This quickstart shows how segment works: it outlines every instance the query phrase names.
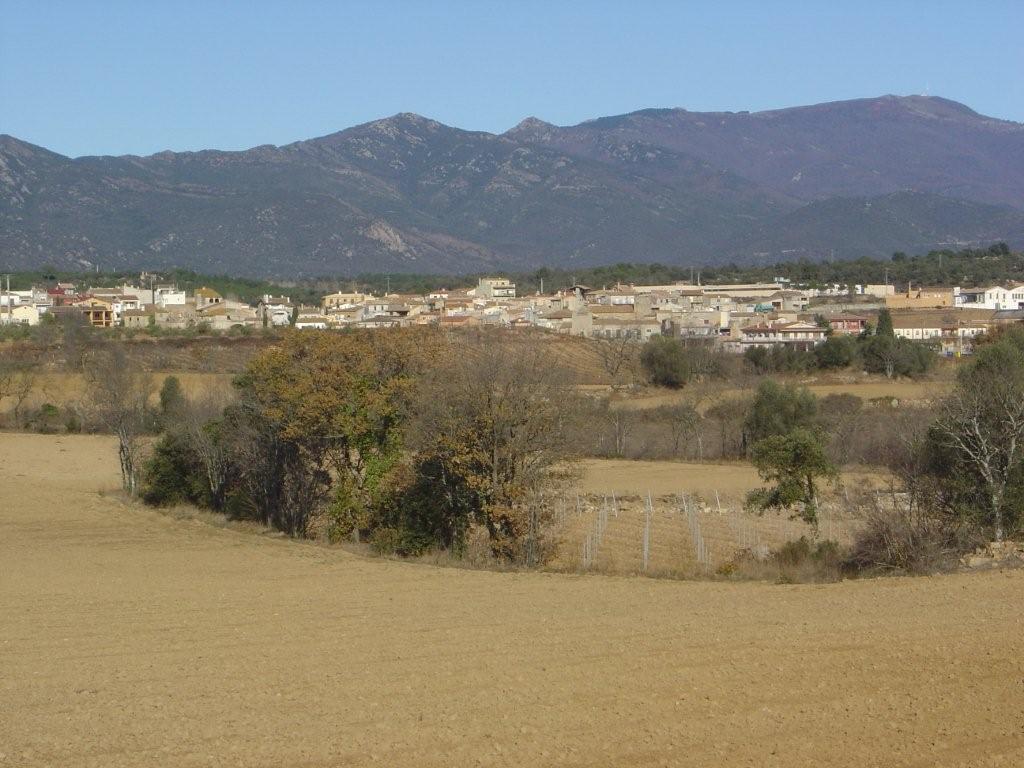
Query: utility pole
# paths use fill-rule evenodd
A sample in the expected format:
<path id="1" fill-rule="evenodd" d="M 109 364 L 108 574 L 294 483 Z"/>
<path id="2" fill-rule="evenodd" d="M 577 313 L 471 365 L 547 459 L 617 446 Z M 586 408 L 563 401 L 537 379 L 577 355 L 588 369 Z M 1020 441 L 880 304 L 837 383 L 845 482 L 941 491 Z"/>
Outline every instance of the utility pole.
<path id="1" fill-rule="evenodd" d="M 6 280 L 5 303 L 7 318 L 7 323 L 10 324 L 13 319 L 13 312 L 11 300 L 10 282 L 11 274 L 5 274 L 4 276 Z"/>

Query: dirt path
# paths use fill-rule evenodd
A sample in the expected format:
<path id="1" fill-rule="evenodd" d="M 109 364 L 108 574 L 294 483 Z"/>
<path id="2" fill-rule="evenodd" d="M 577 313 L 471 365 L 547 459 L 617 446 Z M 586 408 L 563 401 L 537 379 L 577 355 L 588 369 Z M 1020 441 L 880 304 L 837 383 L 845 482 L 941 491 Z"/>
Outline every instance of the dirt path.
<path id="1" fill-rule="evenodd" d="M 114 453 L 105 438 L 0 435 L 0 766 L 461 766 L 465 765 L 908 766 L 1024 765 L 1024 572 L 805 586 L 661 582 L 643 579 L 483 573 L 370 560 L 312 546 L 171 520 L 96 493 L 116 484 Z"/>

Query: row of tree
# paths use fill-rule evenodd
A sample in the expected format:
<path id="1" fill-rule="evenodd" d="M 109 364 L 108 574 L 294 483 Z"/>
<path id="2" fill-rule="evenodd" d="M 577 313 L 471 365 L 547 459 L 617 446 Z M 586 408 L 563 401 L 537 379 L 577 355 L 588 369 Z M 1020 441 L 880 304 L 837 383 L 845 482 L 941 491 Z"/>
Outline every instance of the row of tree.
<path id="1" fill-rule="evenodd" d="M 926 373 L 934 364 L 937 355 L 934 349 L 926 344 L 897 337 L 894 332 L 891 314 L 883 309 L 880 313 L 876 327 L 869 327 L 857 336 L 827 333 L 825 341 L 811 350 L 800 350 L 782 345 L 772 347 L 754 346 L 744 352 L 743 361 L 752 373 L 759 375 L 775 373 L 805 373 L 817 370 L 855 368 L 871 373 L 883 374 L 890 378 L 897 376 L 918 376 Z M 671 388 L 679 388 L 698 380 L 736 378 L 742 373 L 734 356 L 716 349 L 709 343 L 675 339 L 663 336 L 655 336 L 643 345 L 640 355 L 640 362 L 649 382 Z"/>
<path id="2" fill-rule="evenodd" d="M 269 525 L 295 536 L 323 533 L 334 539 L 368 538 L 381 548 L 409 555 L 437 546 L 460 551 L 472 530 L 481 531 L 495 557 L 527 563 L 543 560 L 552 500 L 571 456 L 589 450 L 581 436 L 593 431 L 594 404 L 576 393 L 539 338 L 528 344 L 500 344 L 491 339 L 448 336 L 425 328 L 367 333 L 287 333 L 278 344 L 256 355 L 237 381 L 231 402 L 185 397 L 175 379 L 167 378 L 154 413 L 147 376 L 134 373 L 116 344 L 89 353 L 84 365 L 93 422 L 117 436 L 125 488 L 159 504 L 189 502 Z M 885 457 L 901 480 L 906 500 L 942 547 L 961 547 L 965 530 L 1001 539 L 1020 530 L 1024 500 L 1024 329 L 1011 329 L 985 341 L 974 360 L 963 367 L 953 392 L 930 414 L 888 433 Z M 748 499 L 752 509 L 786 508 L 815 523 L 820 485 L 837 479 L 837 459 L 830 443 L 850 404 L 838 397 L 819 402 L 809 391 L 764 378 L 753 397 L 655 412 L 669 422 L 676 445 L 699 439 L 695 426 L 711 418 L 736 423 L 737 451 L 754 462 L 767 485 Z M 150 458 L 142 465 L 142 435 L 149 430 L 161 433 Z"/>
<path id="3" fill-rule="evenodd" d="M 455 339 L 427 329 L 365 333 L 290 333 L 277 345 L 257 355 L 236 382 L 237 400 L 222 409 L 197 406 L 183 398 L 168 396 L 166 426 L 146 470 L 146 498 L 154 503 L 192 502 L 302 536 L 318 528 L 334 539 L 369 537 L 383 547 L 410 554 L 435 546 L 460 550 L 472 526 L 485 530 L 495 557 L 534 563 L 541 555 L 546 504 L 544 498 L 570 453 L 564 441 L 576 399 L 541 344 L 505 346 L 464 338 Z"/>

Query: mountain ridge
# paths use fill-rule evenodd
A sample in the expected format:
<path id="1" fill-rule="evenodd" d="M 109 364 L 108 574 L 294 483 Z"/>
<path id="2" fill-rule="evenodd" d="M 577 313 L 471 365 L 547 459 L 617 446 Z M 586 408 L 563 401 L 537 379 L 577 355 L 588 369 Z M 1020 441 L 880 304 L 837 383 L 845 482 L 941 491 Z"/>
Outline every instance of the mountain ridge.
<path id="1" fill-rule="evenodd" d="M 982 243 L 998 238 L 1024 244 L 1024 125 L 982 115 L 945 98 L 885 96 L 759 112 L 700 113 L 679 109 L 647 109 L 561 127 L 530 116 L 503 133 L 463 130 L 408 111 L 280 146 L 266 144 L 246 149 L 69 158 L 11 136 L 0 136 L 0 266 L 28 266 L 183 267 L 267 276 L 335 274 L 375 271 L 478 271 L 633 260 L 690 263 L 760 259 L 767 253 L 870 255 L 950 243 Z M 856 212 L 875 197 L 878 208 L 867 218 Z"/>

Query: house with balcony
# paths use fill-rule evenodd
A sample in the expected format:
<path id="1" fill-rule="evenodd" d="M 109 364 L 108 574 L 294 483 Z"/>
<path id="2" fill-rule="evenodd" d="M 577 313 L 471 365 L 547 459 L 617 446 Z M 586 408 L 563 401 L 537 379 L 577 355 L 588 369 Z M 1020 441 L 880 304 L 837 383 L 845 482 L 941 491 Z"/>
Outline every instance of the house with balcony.
<path id="1" fill-rule="evenodd" d="M 771 347 L 782 346 L 802 351 L 807 351 L 824 342 L 826 338 L 826 330 L 816 324 L 802 321 L 773 324 L 760 324 L 741 328 L 739 351 L 744 351 L 748 348 L 755 347 Z"/>
<path id="2" fill-rule="evenodd" d="M 109 300 L 94 296 L 86 296 L 68 303 L 67 305 L 80 312 L 88 325 L 99 328 L 109 328 L 114 326 L 115 322 L 113 303 Z"/>
<path id="3" fill-rule="evenodd" d="M 833 333 L 839 335 L 858 335 L 864 331 L 868 325 L 869 319 L 867 316 L 848 314 L 838 314 L 827 317 L 827 320 Z"/>

